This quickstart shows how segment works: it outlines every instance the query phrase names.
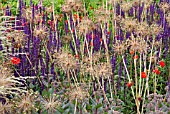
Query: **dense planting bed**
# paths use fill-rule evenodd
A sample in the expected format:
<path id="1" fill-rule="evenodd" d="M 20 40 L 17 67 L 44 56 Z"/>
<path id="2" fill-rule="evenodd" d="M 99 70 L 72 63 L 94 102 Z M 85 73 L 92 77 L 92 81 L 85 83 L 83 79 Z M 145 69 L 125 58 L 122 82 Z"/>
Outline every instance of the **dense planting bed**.
<path id="1" fill-rule="evenodd" d="M 60 0 L 25 0 L 2 0 L 0 4 L 0 83 L 0 114 L 79 114 L 145 114 L 170 114 L 170 1 L 166 0 L 155 1 L 153 0 L 88 0 L 68 0 L 64 1 Z"/>

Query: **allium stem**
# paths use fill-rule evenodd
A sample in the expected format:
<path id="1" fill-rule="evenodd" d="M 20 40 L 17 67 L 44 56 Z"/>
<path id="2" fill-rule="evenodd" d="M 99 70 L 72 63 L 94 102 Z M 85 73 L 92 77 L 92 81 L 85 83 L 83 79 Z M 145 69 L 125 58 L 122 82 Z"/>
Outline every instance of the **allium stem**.
<path id="1" fill-rule="evenodd" d="M 151 59 L 152 55 L 153 49 L 155 41 L 155 37 L 153 35 L 152 46 L 151 51 L 151 55 L 149 63 L 148 74 L 147 73 L 146 83 L 147 93 L 149 96 L 149 85 L 148 84 L 150 71 L 151 69 L 151 61 L 152 57 Z"/>
<path id="2" fill-rule="evenodd" d="M 102 39 L 104 40 L 104 44 L 106 51 L 107 64 L 108 63 L 110 63 L 110 59 L 109 55 L 108 48 L 106 40 L 106 37 L 104 33 L 104 30 L 101 23 L 102 35 Z"/>
<path id="3" fill-rule="evenodd" d="M 74 45 L 75 51 L 76 56 L 78 54 L 76 46 L 76 42 L 72 31 L 71 29 L 71 25 L 69 20 L 68 22 L 68 26 L 70 30 L 72 37 Z M 66 17 L 68 21 L 68 15 L 66 13 Z"/>
<path id="4" fill-rule="evenodd" d="M 141 78 L 142 66 L 142 54 L 140 54 L 140 75 L 139 88 L 139 95 L 141 95 Z"/>
<path id="5" fill-rule="evenodd" d="M 138 82 L 137 74 L 137 70 L 136 66 L 137 68 L 136 64 L 136 60 L 138 59 L 134 59 L 134 63 L 135 71 L 135 79 L 136 91 L 136 95 L 138 95 Z M 136 54 L 135 55 L 136 57 Z"/>
<path id="6" fill-rule="evenodd" d="M 77 98 L 76 98 L 74 111 L 74 114 L 76 114 L 76 110 L 77 104 Z"/>

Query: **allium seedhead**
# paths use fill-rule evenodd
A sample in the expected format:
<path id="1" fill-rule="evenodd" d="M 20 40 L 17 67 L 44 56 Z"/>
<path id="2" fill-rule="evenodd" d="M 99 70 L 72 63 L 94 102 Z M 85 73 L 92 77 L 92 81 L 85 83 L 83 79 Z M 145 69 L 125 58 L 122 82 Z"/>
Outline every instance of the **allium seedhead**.
<path id="1" fill-rule="evenodd" d="M 102 7 L 96 10 L 95 11 L 94 13 L 95 17 L 94 18 L 95 22 L 102 23 L 106 23 L 109 19 L 110 21 L 110 15 L 108 11 L 107 13 L 107 10 Z"/>
<path id="2" fill-rule="evenodd" d="M 148 57 L 148 61 L 150 61 L 150 58 L 152 63 L 156 63 L 157 57 L 156 55 L 152 55 L 154 56 L 150 56 Z"/>
<path id="3" fill-rule="evenodd" d="M 136 28 L 136 32 L 139 36 L 140 33 L 141 36 L 145 36 L 150 35 L 148 28 L 149 27 L 147 23 L 145 22 L 140 22 L 142 23 L 138 23 Z"/>
<path id="4" fill-rule="evenodd" d="M 166 15 L 166 19 L 170 26 L 170 14 L 169 12 L 167 17 Z"/>
<path id="5" fill-rule="evenodd" d="M 136 51 L 137 52 L 139 48 L 140 42 L 139 44 L 139 40 L 135 38 L 136 39 L 129 40 L 128 45 L 129 43 L 130 49 L 131 50 Z"/>
<path id="6" fill-rule="evenodd" d="M 42 39 L 46 38 L 47 36 L 47 27 L 45 26 L 36 26 L 36 28 L 34 30 L 34 35 L 39 38 Z"/>
<path id="7" fill-rule="evenodd" d="M 69 92 L 69 99 L 70 101 L 74 101 L 76 99 L 80 101 L 82 101 L 86 99 L 86 97 L 87 99 L 89 95 L 88 91 L 83 88 L 83 87 L 80 86 L 75 88 Z"/>
<path id="8" fill-rule="evenodd" d="M 73 7 L 68 4 L 64 4 L 64 6 L 63 4 L 61 9 L 63 13 L 71 14 L 72 8 Z"/>
<path id="9" fill-rule="evenodd" d="M 72 54 L 67 51 L 60 51 L 62 52 L 58 52 L 54 53 L 53 58 L 54 56 L 54 63 L 59 67 L 65 71 L 67 71 L 69 69 L 77 69 L 78 67 L 78 63 Z"/>
<path id="10" fill-rule="evenodd" d="M 47 98 L 41 97 L 40 100 L 41 105 L 42 103 L 43 110 L 47 110 L 48 114 L 52 114 L 56 113 L 57 107 L 60 106 L 61 103 L 59 101 L 56 95 L 55 94 L 51 94 L 49 98 Z"/>
<path id="11" fill-rule="evenodd" d="M 120 5 L 121 9 L 122 10 L 126 12 L 130 10 L 131 7 L 132 9 L 132 2 L 128 1 L 130 2 L 123 1 Z"/>
<path id="12" fill-rule="evenodd" d="M 61 41 L 66 44 L 70 43 L 72 39 L 71 35 L 69 34 L 70 35 L 66 35 L 62 36 Z"/>
<path id="13" fill-rule="evenodd" d="M 151 33 L 153 34 L 151 35 L 157 35 L 164 30 L 163 29 L 163 28 L 155 23 L 154 23 L 150 26 L 149 31 Z"/>
<path id="14" fill-rule="evenodd" d="M 165 12 L 168 11 L 169 11 L 170 7 L 170 4 L 166 2 L 161 2 L 159 5 L 160 9 Z"/>
<path id="15" fill-rule="evenodd" d="M 127 49 L 127 45 L 124 43 L 117 43 L 113 45 L 113 50 L 116 54 L 123 55 Z"/>
<path id="16" fill-rule="evenodd" d="M 146 41 L 141 39 L 139 43 L 138 52 L 141 53 L 147 53 L 147 50 L 149 46 Z"/>
<path id="17" fill-rule="evenodd" d="M 16 30 L 12 32 L 11 32 L 8 34 L 6 35 L 11 38 L 7 40 L 9 40 L 9 42 L 13 42 L 13 44 L 12 45 L 16 48 L 20 47 L 25 43 L 26 39 L 26 34 L 25 36 L 24 32 Z M 13 39 L 14 41 L 15 42 L 12 41 Z"/>
<path id="18" fill-rule="evenodd" d="M 126 31 L 131 32 L 136 29 L 137 24 L 137 20 L 133 19 L 129 17 L 130 18 L 126 18 L 121 21 L 122 26 L 122 30 Z"/>
<path id="19" fill-rule="evenodd" d="M 134 7 L 138 7 L 140 4 L 140 0 L 133 0 L 132 3 Z"/>
<path id="20" fill-rule="evenodd" d="M 146 7 L 149 7 L 153 1 L 154 0 L 141 0 L 141 3 L 144 3 Z"/>
<path id="21" fill-rule="evenodd" d="M 32 8 L 31 7 L 27 8 L 26 9 L 24 8 L 22 9 L 23 13 L 22 11 L 22 17 L 27 19 L 27 21 L 31 22 L 32 18 L 33 20 L 32 13 Z"/>
<path id="22" fill-rule="evenodd" d="M 18 112 L 31 113 L 31 111 L 34 111 L 35 113 L 36 109 L 35 105 L 38 100 L 38 93 L 32 92 L 34 91 L 30 91 L 26 93 L 24 93 L 15 97 L 13 101 L 15 105 L 16 111 Z"/>
<path id="23" fill-rule="evenodd" d="M 94 66 L 95 71 L 95 75 L 97 78 L 104 77 L 102 78 L 106 79 L 112 75 L 112 68 L 111 64 L 105 63 L 100 63 Z"/>
<path id="24" fill-rule="evenodd" d="M 84 17 L 80 23 L 79 24 L 78 26 L 77 24 L 77 30 L 82 34 L 87 33 L 87 32 L 92 30 L 96 27 L 95 26 L 92 20 L 91 21 L 88 17 Z"/>
<path id="25" fill-rule="evenodd" d="M 0 102 L 0 113 L 3 114 L 12 114 L 13 106 L 13 104 L 7 101 L 4 103 Z"/>

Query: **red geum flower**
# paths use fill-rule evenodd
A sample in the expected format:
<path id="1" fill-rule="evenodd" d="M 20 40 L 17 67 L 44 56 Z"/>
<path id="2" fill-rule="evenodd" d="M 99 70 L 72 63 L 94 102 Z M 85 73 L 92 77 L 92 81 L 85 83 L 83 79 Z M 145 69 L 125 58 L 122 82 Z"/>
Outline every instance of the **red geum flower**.
<path id="1" fill-rule="evenodd" d="M 156 68 L 152 71 L 158 75 L 160 74 L 160 72 L 158 68 Z"/>
<path id="2" fill-rule="evenodd" d="M 135 54 L 134 59 L 138 59 L 139 58 L 137 54 L 136 56 Z"/>
<path id="3" fill-rule="evenodd" d="M 130 50 L 130 54 L 133 55 L 134 53 L 134 51 L 132 50 Z"/>
<path id="4" fill-rule="evenodd" d="M 133 85 L 133 82 L 129 82 L 125 85 L 129 88 Z"/>
<path id="5" fill-rule="evenodd" d="M 12 59 L 11 57 L 11 62 L 16 65 L 20 63 L 20 58 L 14 57 Z"/>
<path id="6" fill-rule="evenodd" d="M 144 72 L 141 72 L 141 78 L 146 78 L 147 76 L 148 75 Z"/>
<path id="7" fill-rule="evenodd" d="M 160 61 L 159 64 L 162 68 L 165 66 L 165 62 L 164 61 Z"/>

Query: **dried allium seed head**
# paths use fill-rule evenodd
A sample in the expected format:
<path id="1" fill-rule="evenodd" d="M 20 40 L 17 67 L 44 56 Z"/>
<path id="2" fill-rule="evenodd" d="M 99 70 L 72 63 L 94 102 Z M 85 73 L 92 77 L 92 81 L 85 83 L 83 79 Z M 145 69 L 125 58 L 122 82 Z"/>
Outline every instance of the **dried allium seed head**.
<path id="1" fill-rule="evenodd" d="M 79 24 L 78 26 L 77 24 L 77 30 L 82 34 L 87 33 L 87 32 L 92 30 L 96 27 L 95 26 L 92 20 L 91 21 L 88 17 L 84 17 L 80 23 Z"/>
<path id="2" fill-rule="evenodd" d="M 120 24 L 122 20 L 121 16 L 120 15 L 116 15 L 118 16 L 114 17 L 114 21 L 116 21 L 116 23 Z"/>
<path id="3" fill-rule="evenodd" d="M 123 0 L 109 0 L 108 3 L 109 4 L 113 4 L 116 3 L 114 4 L 119 3 Z"/>
<path id="4" fill-rule="evenodd" d="M 125 18 L 127 19 L 123 19 L 121 23 L 122 23 L 122 30 L 126 31 L 131 32 L 136 29 L 137 24 L 137 20 L 130 18 Z"/>
<path id="5" fill-rule="evenodd" d="M 81 2 L 76 2 L 73 6 L 73 10 L 76 11 L 81 12 L 81 13 L 85 12 L 84 9 L 83 3 Z"/>
<path id="6" fill-rule="evenodd" d="M 34 34 L 35 36 L 40 38 L 41 39 L 45 39 L 47 36 L 47 27 L 45 26 L 37 26 L 34 30 Z"/>
<path id="7" fill-rule="evenodd" d="M 147 9 L 153 1 L 154 0 L 141 0 L 141 3 L 144 3 L 146 7 Z"/>
<path id="8" fill-rule="evenodd" d="M 48 113 L 49 114 L 55 114 L 57 110 L 57 107 L 61 105 L 61 104 L 58 99 L 56 95 L 52 94 L 49 96 L 49 98 L 40 97 L 40 102 L 42 105 L 44 111 L 45 109 Z"/>
<path id="9" fill-rule="evenodd" d="M 153 47 L 159 48 L 160 47 L 162 43 L 161 44 L 161 40 L 159 41 L 155 41 L 153 45 L 155 46 Z"/>
<path id="10" fill-rule="evenodd" d="M 98 23 L 106 22 L 110 19 L 110 15 L 108 11 L 102 7 L 100 8 L 96 10 L 95 9 L 94 15 L 95 13 L 95 22 L 100 22 Z"/>
<path id="11" fill-rule="evenodd" d="M 97 78 L 104 77 L 102 78 L 106 79 L 112 75 L 112 69 L 111 64 L 105 63 L 101 63 L 99 64 L 98 64 L 94 66 L 95 71 L 95 75 Z"/>
<path id="12" fill-rule="evenodd" d="M 149 56 L 148 59 L 149 62 L 151 60 L 152 63 L 156 63 L 157 57 L 156 55 L 152 55 L 154 56 Z"/>
<path id="13" fill-rule="evenodd" d="M 136 29 L 136 33 L 139 35 L 144 36 L 142 37 L 149 35 L 150 35 L 148 28 L 149 27 L 147 23 L 145 22 L 140 22 L 142 23 L 138 23 Z"/>
<path id="14" fill-rule="evenodd" d="M 25 9 L 25 8 L 22 9 L 23 13 L 22 11 L 22 17 L 25 18 L 30 22 L 31 22 L 32 18 L 32 11 L 31 7 Z"/>
<path id="15" fill-rule="evenodd" d="M 132 9 L 132 4 L 133 3 L 124 1 L 120 4 L 121 10 L 122 10 L 126 12 L 130 10 L 131 7 Z"/>
<path id="16" fill-rule="evenodd" d="M 12 114 L 13 104 L 7 101 L 4 103 L 0 102 L 0 113 L 3 114 Z M 13 113 L 14 113 L 14 112 L 13 111 Z"/>
<path id="17" fill-rule="evenodd" d="M 63 4 L 61 9 L 63 13 L 71 14 L 72 8 L 73 7 L 68 4 L 64 4 L 64 6 Z"/>
<path id="18" fill-rule="evenodd" d="M 170 26 L 170 14 L 169 12 L 167 17 L 166 15 L 166 19 Z"/>
<path id="19" fill-rule="evenodd" d="M 134 7 L 138 7 L 140 4 L 140 0 L 133 0 L 132 3 Z"/>
<path id="20" fill-rule="evenodd" d="M 116 54 L 123 55 L 125 52 L 127 48 L 126 44 L 124 43 L 117 43 L 113 45 L 113 50 Z"/>
<path id="21" fill-rule="evenodd" d="M 16 30 L 16 31 L 11 32 L 8 36 L 10 36 L 10 39 L 9 39 L 11 43 L 14 38 L 14 43 L 17 44 L 23 45 L 22 44 L 27 40 L 25 38 L 26 36 L 24 32 Z"/>
<path id="22" fill-rule="evenodd" d="M 159 6 L 162 11 L 164 11 L 164 14 L 167 10 L 168 12 L 170 8 L 170 4 L 166 2 L 161 2 L 161 4 Z"/>
<path id="23" fill-rule="evenodd" d="M 161 31 L 162 33 L 163 29 L 160 25 L 159 27 L 156 23 L 154 23 L 150 26 L 149 31 L 152 35 L 158 35 Z"/>
<path id="24" fill-rule="evenodd" d="M 70 35 L 66 35 L 62 36 L 61 41 L 66 44 L 70 43 L 72 39 L 71 35 L 69 34 Z"/>
<path id="25" fill-rule="evenodd" d="M 35 103 L 38 101 L 38 93 L 34 93 L 33 91 L 28 91 L 30 92 L 24 93 L 15 97 L 13 102 L 14 102 L 16 109 L 16 111 L 22 113 L 20 112 L 27 113 L 31 113 L 32 111 L 36 111 Z"/>
<path id="26" fill-rule="evenodd" d="M 69 94 L 69 99 L 70 101 L 74 101 L 76 99 L 80 101 L 82 101 L 86 99 L 89 95 L 89 94 L 84 88 L 80 87 L 76 87 L 76 88 L 70 91 Z"/>
<path id="27" fill-rule="evenodd" d="M 141 39 L 139 43 L 138 52 L 141 53 L 147 53 L 148 47 L 149 47 L 146 41 Z"/>
<path id="28" fill-rule="evenodd" d="M 70 53 L 67 51 L 60 51 L 62 52 L 58 52 L 54 53 L 53 58 L 54 56 L 54 61 L 55 65 L 56 65 L 65 71 L 72 69 L 77 69 L 78 67 L 78 62 L 74 56 Z"/>
<path id="29" fill-rule="evenodd" d="M 130 50 L 136 51 L 136 53 L 139 49 L 139 44 L 140 46 L 139 40 L 135 39 L 133 39 L 128 42 L 128 43 L 130 47 Z"/>

